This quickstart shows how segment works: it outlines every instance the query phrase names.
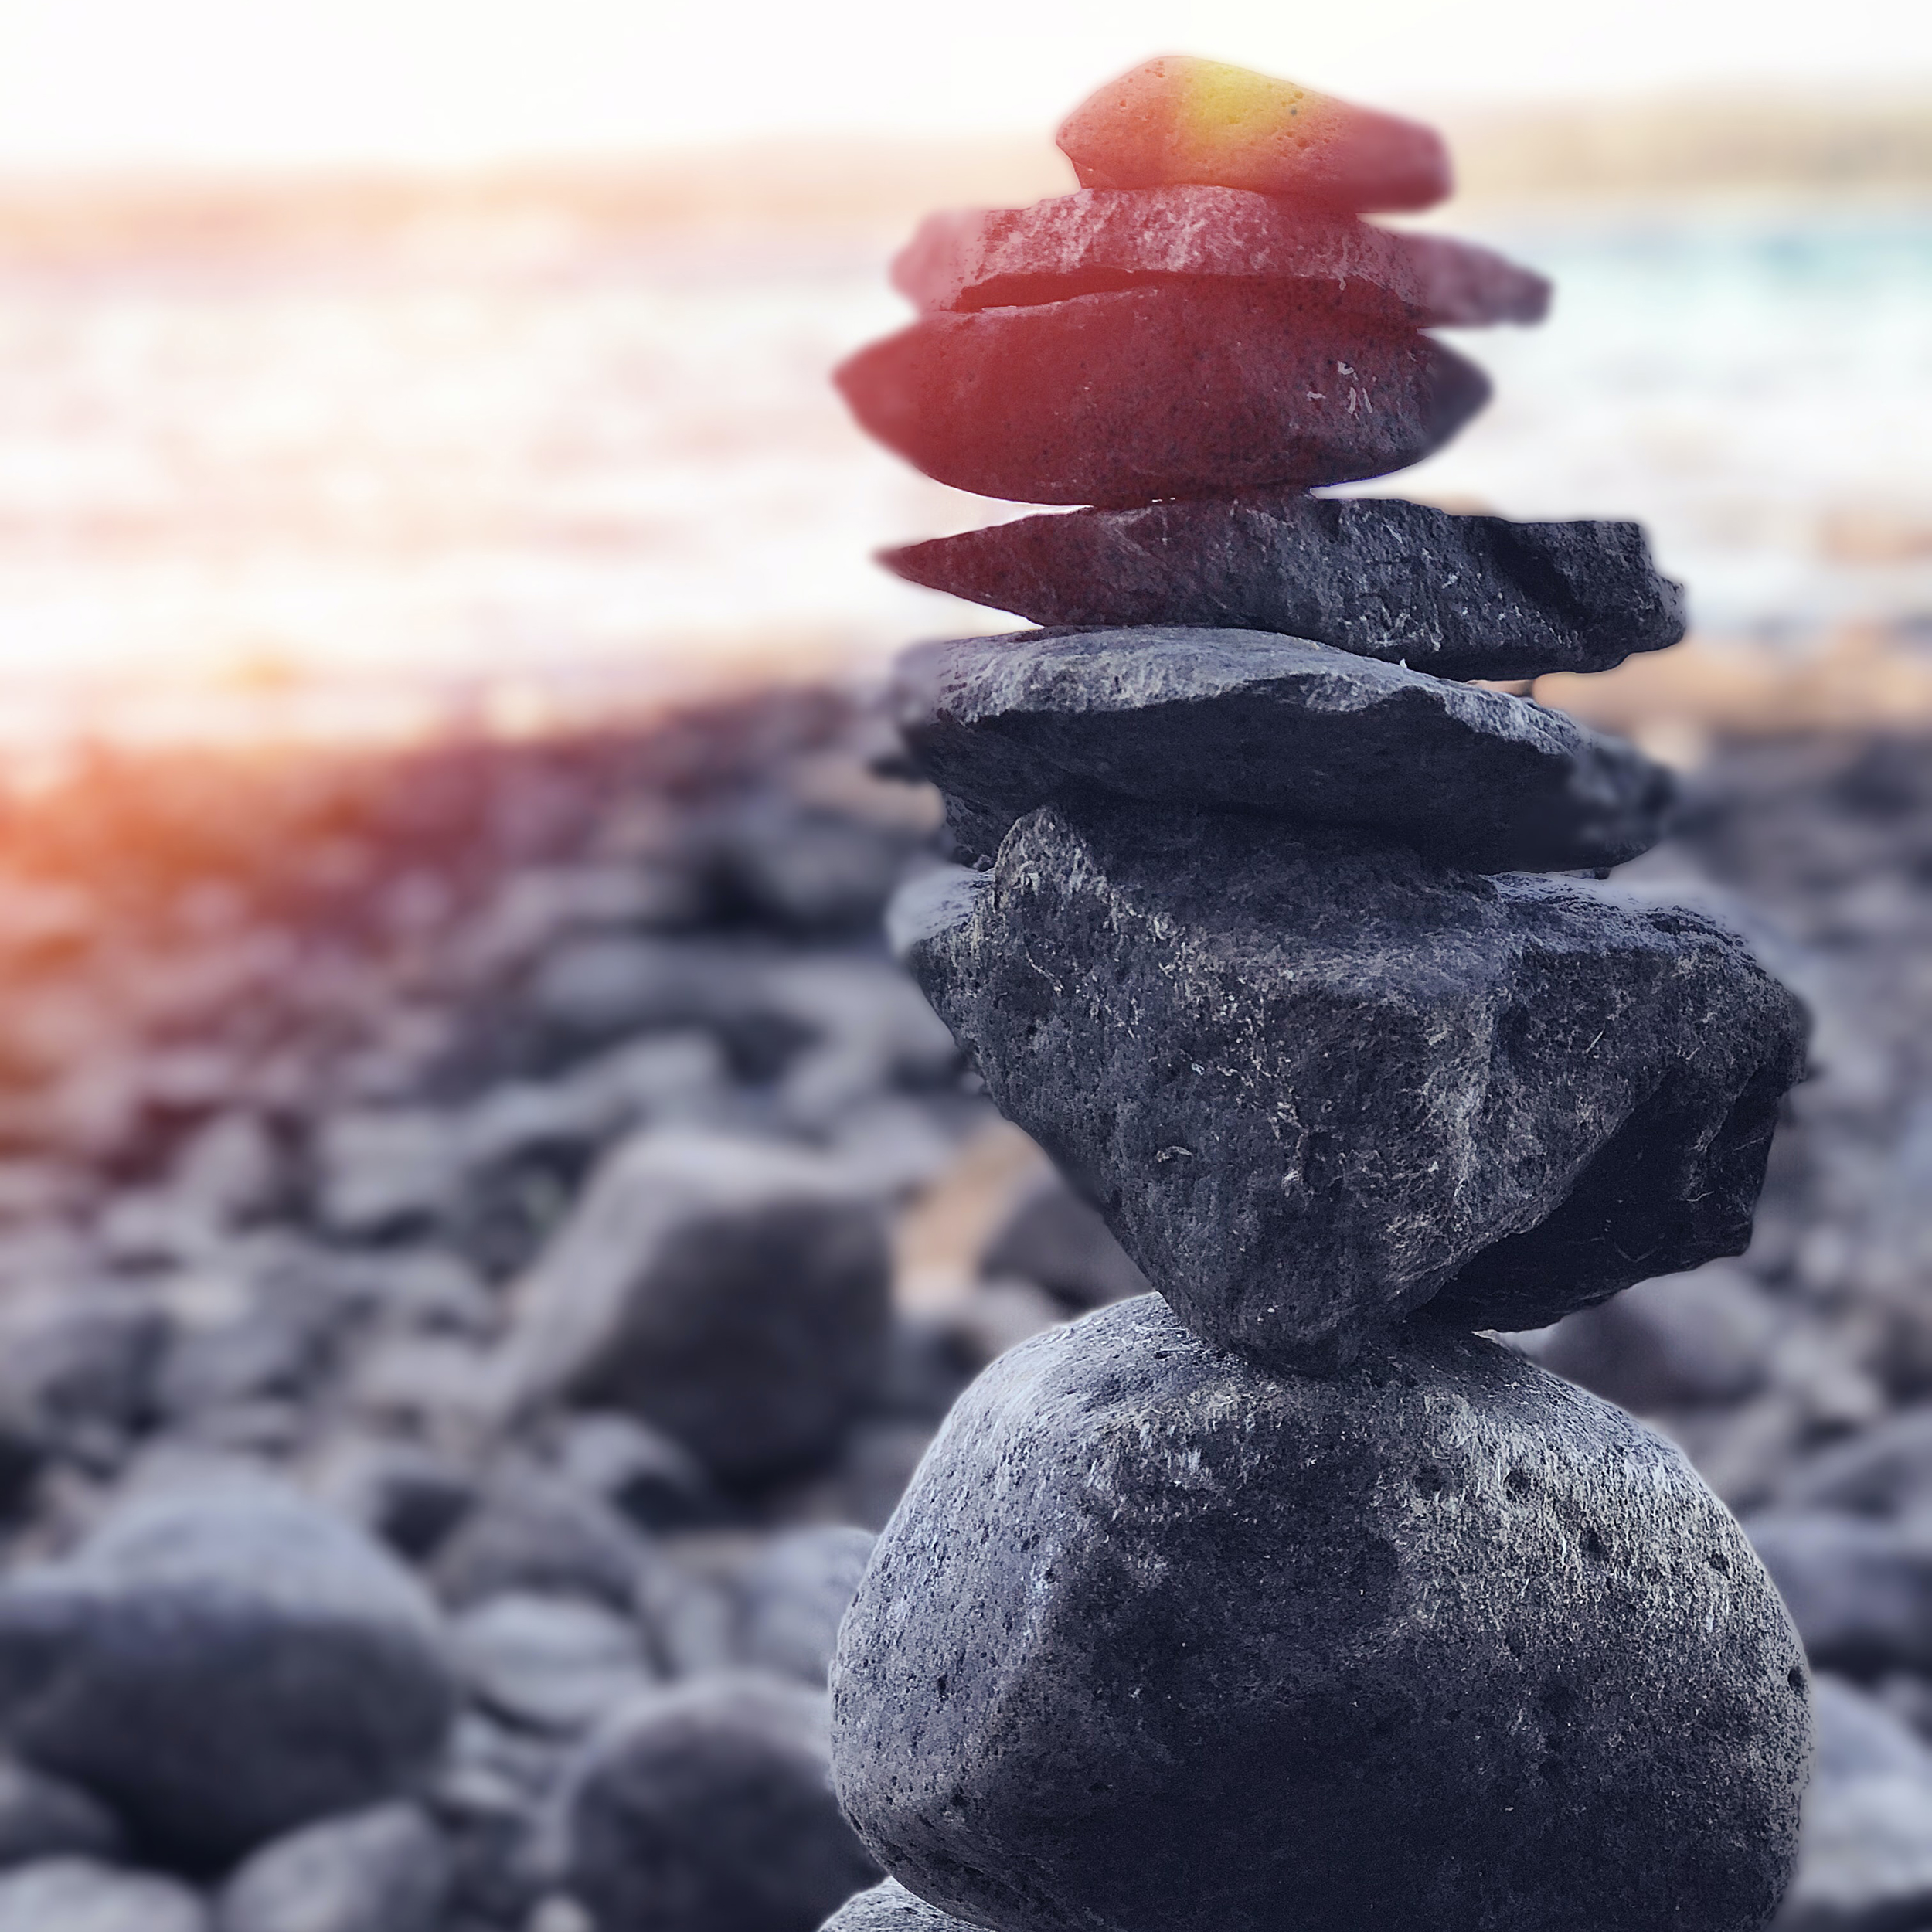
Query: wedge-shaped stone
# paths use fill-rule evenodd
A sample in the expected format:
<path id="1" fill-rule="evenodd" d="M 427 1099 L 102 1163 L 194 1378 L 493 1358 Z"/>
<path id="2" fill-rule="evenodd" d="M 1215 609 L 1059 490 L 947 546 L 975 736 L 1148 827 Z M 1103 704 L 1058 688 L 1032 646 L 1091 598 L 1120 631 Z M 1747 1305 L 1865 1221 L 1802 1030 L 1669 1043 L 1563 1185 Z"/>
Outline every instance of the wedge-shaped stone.
<path id="1" fill-rule="evenodd" d="M 1095 801 L 1041 809 L 1014 826 L 991 873 L 943 872 L 897 908 L 896 938 L 916 978 L 982 1072 L 992 1097 L 1093 1199 L 1125 1249 L 1196 1333 L 1281 1362 L 1330 1362 L 1420 1307 L 1475 1328 L 1532 1328 L 1651 1275 L 1679 1271 L 1745 1247 L 1780 1099 L 1802 1070 L 1803 1011 L 1730 934 L 1689 910 L 1642 907 L 1583 882 L 1441 872 L 1406 849 L 1342 832 L 1297 833 L 1250 817 Z"/>
<path id="2" fill-rule="evenodd" d="M 1417 1325 L 1334 1378 L 1276 1377 L 1204 1345 L 1151 1297 L 1120 1304 L 1010 1352 L 963 1396 L 885 1535 L 843 1629 L 834 1677 L 834 1775 L 843 1805 L 881 1864 L 934 1907 L 999 1932 L 1320 1932 L 1427 1926 L 1434 1932 L 1758 1932 L 1791 1874 L 1811 1740 L 1805 1672 L 1797 1637 L 1740 1529 L 1673 1445 L 1495 1342 Z M 943 1932 L 943 1920 L 880 1900 L 852 1931 Z"/>
<path id="3" fill-rule="evenodd" d="M 1451 238 L 1398 233 L 1274 197 L 1235 189 L 1181 185 L 1136 190 L 1087 190 L 1017 209 L 957 210 L 930 216 L 892 265 L 893 284 L 923 310 L 957 311 L 1036 304 L 1173 277 L 1203 277 L 1290 285 L 1311 311 L 1327 308 L 1386 326 L 1426 327 L 1540 322 L 1549 310 L 1550 283 L 1490 250 Z"/>
<path id="4" fill-rule="evenodd" d="M 1326 499 L 1284 488 L 1019 520 L 886 552 L 882 560 L 910 580 L 1051 626 L 1199 625 L 1280 631 L 1450 678 L 1512 679 L 1608 669 L 1630 654 L 1668 647 L 1685 634 L 1682 588 L 1655 570 L 1640 525 L 1626 522 L 1515 522 L 1489 515 L 1461 515 L 1394 498 Z"/>
<path id="5" fill-rule="evenodd" d="M 1056 138 L 1084 187 L 1131 188 L 1184 182 L 1219 185 L 1294 196 L 1320 206 L 1352 212 L 1424 209 L 1446 198 L 1451 189 L 1451 163 L 1440 134 L 1424 124 L 1344 102 L 1290 82 L 1197 56 L 1169 56 L 1147 61 L 1095 91 L 1063 124 Z"/>
<path id="6" fill-rule="evenodd" d="M 937 480 L 984 495 L 1039 503 L 1130 505 L 1181 494 L 1241 490 L 1287 481 L 1311 485 L 1376 476 L 1414 464 L 1447 441 L 1488 399 L 1488 380 L 1475 366 L 1423 335 L 1368 328 L 1277 288 L 1223 280 L 1158 284 L 1030 306 L 930 315 L 848 359 L 835 379 L 860 423 L 873 435 Z"/>
<path id="7" fill-rule="evenodd" d="M 1442 859 L 1478 870 L 1600 868 L 1630 859 L 1657 842 L 1673 791 L 1668 773 L 1629 746 L 1524 699 L 1460 685 L 1304 640 L 1265 632 L 1174 628 L 1048 632 L 946 641 L 918 648 L 900 658 L 893 694 L 897 719 L 916 761 L 947 796 L 949 825 L 966 853 L 989 855 L 1013 821 L 1049 799 L 1090 791 L 1158 802 L 1236 809 L 1305 824 L 1372 827 Z"/>

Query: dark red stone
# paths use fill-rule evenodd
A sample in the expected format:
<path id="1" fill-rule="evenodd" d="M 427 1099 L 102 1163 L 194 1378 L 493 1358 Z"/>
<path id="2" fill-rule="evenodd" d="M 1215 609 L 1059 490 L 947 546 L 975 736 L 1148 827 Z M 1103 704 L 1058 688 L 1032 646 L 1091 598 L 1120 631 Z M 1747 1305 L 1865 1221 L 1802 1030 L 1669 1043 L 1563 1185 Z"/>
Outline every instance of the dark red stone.
<path id="1" fill-rule="evenodd" d="M 869 432 L 935 479 L 978 494 L 1029 502 L 1124 506 L 1168 498 L 1294 482 L 1309 485 L 1374 477 L 1415 464 L 1446 442 L 1488 400 L 1490 384 L 1480 369 L 1423 335 L 1364 328 L 1357 320 L 1311 311 L 1289 291 L 1230 281 L 1192 281 L 1096 294 L 1037 306 L 930 315 L 847 360 L 835 379 L 858 419 Z"/>
<path id="2" fill-rule="evenodd" d="M 1087 190 L 1015 209 L 957 210 L 931 216 L 893 264 L 893 284 L 924 311 L 950 311 L 1036 304 L 1185 275 L 1300 285 L 1298 301 L 1400 328 L 1540 322 L 1549 310 L 1550 283 L 1491 250 L 1450 238 L 1400 233 L 1270 196 L 1213 186 L 1179 185 L 1139 190 Z"/>

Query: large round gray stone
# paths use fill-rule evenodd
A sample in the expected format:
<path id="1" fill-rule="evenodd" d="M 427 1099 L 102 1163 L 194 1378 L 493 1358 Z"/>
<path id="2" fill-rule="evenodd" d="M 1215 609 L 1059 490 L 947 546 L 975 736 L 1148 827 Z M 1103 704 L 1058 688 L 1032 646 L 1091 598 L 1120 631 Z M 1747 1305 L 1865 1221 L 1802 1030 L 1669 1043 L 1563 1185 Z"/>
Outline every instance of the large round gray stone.
<path id="1" fill-rule="evenodd" d="M 1434 1932 L 1756 1932 L 1790 1876 L 1811 1736 L 1805 1676 L 1797 1637 L 1740 1530 L 1673 1446 L 1497 1342 L 1417 1322 L 1366 1352 L 1345 1376 L 1276 1378 L 1196 1340 L 1152 1297 L 1118 1304 L 1014 1350 L 964 1396 L 881 1543 L 845 1626 L 833 1677 L 835 1780 L 847 1812 L 890 1873 L 941 1909 L 1002 1932 L 1359 1932 L 1366 1926 L 1428 1926 Z"/>
<path id="2" fill-rule="evenodd" d="M 454 1697 L 434 1608 L 406 1570 L 349 1525 L 264 1483 L 207 1492 L 162 1493 L 126 1507 L 68 1560 L 22 1575 L 0 1593 L 0 1726 L 25 1757 L 90 1789 L 125 1819 L 139 1844 L 172 1864 L 219 1864 L 308 1820 L 388 1797 L 426 1773 L 446 1733 Z"/>

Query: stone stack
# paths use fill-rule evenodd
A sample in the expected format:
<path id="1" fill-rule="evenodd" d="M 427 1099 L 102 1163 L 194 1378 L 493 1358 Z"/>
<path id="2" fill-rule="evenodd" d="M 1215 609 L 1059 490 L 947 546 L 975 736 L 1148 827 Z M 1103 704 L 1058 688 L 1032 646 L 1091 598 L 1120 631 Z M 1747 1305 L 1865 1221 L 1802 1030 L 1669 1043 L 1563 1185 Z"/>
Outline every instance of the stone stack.
<path id="1" fill-rule="evenodd" d="M 861 420 L 935 477 L 992 495 L 1083 506 L 896 553 L 901 572 L 1051 627 L 923 647 L 903 661 L 897 704 L 912 756 L 943 791 L 961 865 L 918 881 L 895 909 L 900 949 L 1007 1113 L 1083 1189 L 1156 1290 L 1022 1345 L 964 1396 L 879 1545 L 843 1631 L 833 1677 L 837 1788 L 889 1883 L 846 1909 L 847 1932 L 969 1923 L 1001 1932 L 1325 1932 L 1427 1925 L 1434 1932 L 1750 1932 L 1770 1917 L 1789 1878 L 1811 1737 L 1806 1667 L 1790 1621 L 1739 1529 L 1672 1446 L 1484 1331 L 1526 1329 L 1745 1246 L 1779 1103 L 1803 1067 L 1802 1010 L 1733 936 L 1697 912 L 1644 903 L 1601 882 L 1661 835 L 1669 779 L 1638 752 L 1519 696 L 1456 680 L 1603 668 L 1682 634 L 1682 604 L 1630 524 L 1527 525 L 1306 492 L 1412 463 L 1454 433 L 1487 393 L 1481 375 L 1423 332 L 1432 324 L 1536 319 L 1546 287 L 1485 251 L 1372 227 L 1364 212 L 1427 206 L 1447 192 L 1442 147 L 1429 131 L 1209 63 L 1161 60 L 1101 90 L 1062 130 L 1083 189 L 1030 209 L 940 217 L 898 264 L 923 318 L 840 372 Z"/>

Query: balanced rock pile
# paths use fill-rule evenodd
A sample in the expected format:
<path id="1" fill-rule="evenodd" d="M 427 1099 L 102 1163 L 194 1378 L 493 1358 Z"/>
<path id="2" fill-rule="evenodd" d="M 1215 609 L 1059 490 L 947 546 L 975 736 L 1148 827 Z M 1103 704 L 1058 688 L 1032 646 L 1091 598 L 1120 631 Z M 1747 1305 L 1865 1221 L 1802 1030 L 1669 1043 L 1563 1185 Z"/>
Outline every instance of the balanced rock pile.
<path id="1" fill-rule="evenodd" d="M 1682 634 L 1680 604 L 1631 525 L 1527 525 L 1306 492 L 1412 463 L 1444 441 L 1485 400 L 1483 377 L 1423 332 L 1431 325 L 1536 318 L 1544 285 L 1481 250 L 1385 232 L 1359 217 L 1440 200 L 1448 168 L 1429 131 L 1209 63 L 1162 60 L 1102 90 L 1061 131 L 1083 189 L 1029 210 L 941 218 L 900 258 L 900 281 L 928 312 L 840 373 L 861 420 L 935 477 L 991 495 L 1089 507 L 898 552 L 902 572 L 1053 627 L 923 647 L 903 661 L 900 720 L 916 762 L 941 788 L 960 858 L 901 893 L 896 940 L 997 1101 L 1086 1189 L 1155 1288 L 1009 1352 L 962 1398 L 879 1544 L 844 1627 L 833 1675 L 835 1777 L 845 1811 L 890 1879 L 841 1915 L 852 1930 L 964 1921 L 1005 1932 L 1230 1932 L 1427 1925 L 1440 1932 L 1749 1932 L 1770 1918 L 1791 1875 L 1811 1726 L 1799 1641 L 1750 1545 L 1675 1447 L 1481 1331 L 1529 1328 L 1745 1246 L 1779 1102 L 1803 1068 L 1802 1009 L 1724 928 L 1600 883 L 1659 837 L 1671 785 L 1639 753 L 1519 696 L 1458 681 L 1602 668 Z"/>

